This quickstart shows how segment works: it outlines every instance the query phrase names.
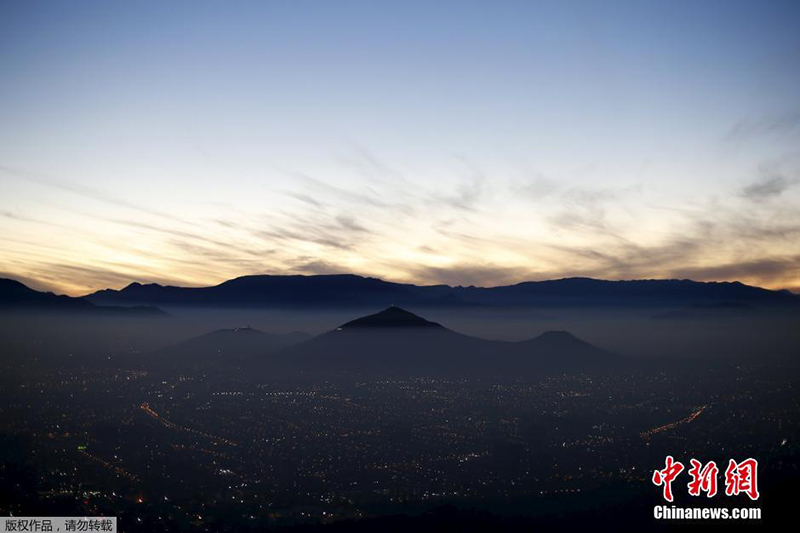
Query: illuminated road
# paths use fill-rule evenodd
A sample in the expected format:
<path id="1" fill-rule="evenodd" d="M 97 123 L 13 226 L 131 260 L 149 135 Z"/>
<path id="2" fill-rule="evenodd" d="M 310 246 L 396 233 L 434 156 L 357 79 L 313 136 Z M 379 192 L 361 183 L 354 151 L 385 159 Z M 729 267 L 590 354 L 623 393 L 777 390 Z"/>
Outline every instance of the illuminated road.
<path id="1" fill-rule="evenodd" d="M 222 442 L 231 446 L 237 446 L 237 444 L 231 440 L 220 437 L 201 431 L 185 427 L 175 423 L 163 417 L 152 409 L 146 401 L 140 405 L 141 409 L 150 416 L 158 421 L 168 428 L 178 431 L 181 431 L 198 435 L 215 441 Z"/>
<path id="2" fill-rule="evenodd" d="M 79 453 L 88 458 L 100 464 L 106 468 L 113 471 L 119 475 L 127 478 L 134 482 L 138 482 L 139 478 L 135 475 L 130 473 L 123 469 L 89 453 L 84 450 L 79 450 Z"/>
<path id="3" fill-rule="evenodd" d="M 688 416 L 680 420 L 666 424 L 656 428 L 640 433 L 640 436 L 645 439 L 655 434 L 670 430 L 680 425 L 687 424 L 693 422 L 701 413 L 707 409 L 708 405 L 703 405 L 697 409 Z"/>

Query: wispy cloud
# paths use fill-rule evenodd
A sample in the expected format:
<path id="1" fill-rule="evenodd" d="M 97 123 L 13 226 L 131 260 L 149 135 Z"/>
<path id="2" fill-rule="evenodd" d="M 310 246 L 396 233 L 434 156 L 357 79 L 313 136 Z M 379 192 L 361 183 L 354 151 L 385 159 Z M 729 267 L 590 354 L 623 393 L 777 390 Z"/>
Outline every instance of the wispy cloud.
<path id="1" fill-rule="evenodd" d="M 681 201 L 650 195 L 639 183 L 602 187 L 555 179 L 534 172 L 530 181 L 490 179 L 481 167 L 462 161 L 447 181 L 433 182 L 394 174 L 389 164 L 368 153 L 360 154 L 363 177 L 334 185 L 304 172 L 289 173 L 294 180 L 270 206 L 242 209 L 225 203 L 206 217 L 201 209 L 191 220 L 161 214 L 73 184 L 58 183 L 54 188 L 92 198 L 118 208 L 113 215 L 79 211 L 66 203 L 59 209 L 79 216 L 67 225 L 5 205 L 0 214 L 3 223 L 41 236 L 44 228 L 58 229 L 60 238 L 38 243 L 18 233 L 0 240 L 7 253 L 0 266 L 6 272 L 74 292 L 141 281 L 199 285 L 251 273 L 355 273 L 417 283 L 485 286 L 568 276 L 620 279 L 663 277 L 739 280 L 772 287 L 800 285 L 795 249 L 800 248 L 800 217 L 793 189 L 797 182 L 789 168 L 765 172 L 747 185 L 704 197 L 687 193 Z M 77 241 L 82 251 L 70 248 Z"/>
<path id="2" fill-rule="evenodd" d="M 177 220 L 173 215 L 141 205 L 134 203 L 96 188 L 84 185 L 77 181 L 52 177 L 36 171 L 11 167 L 6 165 L 0 165 L 0 171 L 8 176 L 64 191 L 117 207 L 121 207 L 156 216 L 169 220 Z"/>
<path id="3" fill-rule="evenodd" d="M 742 189 L 742 194 L 744 197 L 754 201 L 760 201 L 781 195 L 788 189 L 800 182 L 797 178 L 790 178 L 783 176 L 770 176 L 750 184 Z"/>
<path id="4" fill-rule="evenodd" d="M 675 277 L 710 280 L 751 279 L 772 280 L 779 279 L 786 281 L 800 279 L 800 254 L 777 257 L 772 257 L 715 265 L 694 267 L 676 268 Z"/>
<path id="5" fill-rule="evenodd" d="M 407 272 L 410 277 L 422 284 L 434 284 L 490 286 L 511 284 L 526 280 L 537 278 L 539 274 L 526 267 L 511 267 L 489 264 L 457 264 L 448 267 L 426 266 L 409 266 Z"/>
<path id="6" fill-rule="evenodd" d="M 765 135 L 795 135 L 800 134 L 800 110 L 791 110 L 781 114 L 767 117 L 753 118 L 745 118 L 736 123 L 728 132 L 727 138 L 731 140 L 742 140 Z"/>

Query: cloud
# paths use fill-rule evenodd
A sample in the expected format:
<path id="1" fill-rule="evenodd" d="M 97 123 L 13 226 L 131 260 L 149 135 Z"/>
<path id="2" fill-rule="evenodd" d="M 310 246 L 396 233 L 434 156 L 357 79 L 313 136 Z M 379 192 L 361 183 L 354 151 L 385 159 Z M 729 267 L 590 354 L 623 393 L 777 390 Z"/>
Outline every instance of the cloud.
<path id="1" fill-rule="evenodd" d="M 684 268 L 678 267 L 674 271 L 676 277 L 705 280 L 755 279 L 766 281 L 783 280 L 788 281 L 800 279 L 800 254 L 792 256 L 773 257 L 716 265 Z"/>
<path id="2" fill-rule="evenodd" d="M 273 212 L 264 216 L 262 220 L 252 225 L 248 230 L 252 234 L 262 240 L 267 240 L 272 243 L 294 244 L 311 243 L 330 248 L 341 250 L 354 250 L 357 245 L 366 243 L 374 232 L 362 225 L 354 215 L 343 213 L 335 215 L 320 211 L 301 212 L 291 211 Z"/>
<path id="3" fill-rule="evenodd" d="M 40 173 L 12 167 L 4 165 L 0 165 L 0 172 L 37 184 L 66 191 L 80 196 L 112 205 L 129 209 L 171 220 L 177 220 L 177 218 L 169 214 L 143 206 L 115 196 L 111 195 L 104 191 L 83 185 L 75 181 L 62 179 L 48 176 Z"/>
<path id="4" fill-rule="evenodd" d="M 529 268 L 497 265 L 491 264 L 458 264 L 453 266 L 443 267 L 420 265 L 409 265 L 405 270 L 410 278 L 421 284 L 473 285 L 480 286 L 494 286 L 511 284 L 536 277 L 534 272 Z"/>
<path id="5" fill-rule="evenodd" d="M 60 263 L 51 263 L 43 262 L 30 269 L 30 275 L 40 280 L 44 280 L 55 286 L 69 288 L 71 293 L 84 294 L 100 288 L 120 288 L 127 285 L 133 281 L 144 281 L 165 284 L 181 284 L 183 280 L 170 277 L 143 268 L 139 265 L 122 265 L 118 264 L 103 266 L 95 266 Z M 63 292 L 62 289 L 56 292 Z"/>
<path id="6" fill-rule="evenodd" d="M 318 209 L 322 209 L 326 205 L 310 196 L 311 195 L 292 192 L 285 192 L 285 194 Z"/>
<path id="7" fill-rule="evenodd" d="M 665 277 L 674 277 L 672 267 L 679 265 L 697 254 L 703 247 L 702 239 L 696 235 L 680 235 L 661 245 L 645 246 L 627 242 L 619 242 L 614 245 L 604 246 L 601 250 L 595 247 L 550 245 L 561 253 L 562 259 L 548 270 L 541 272 L 545 279 L 574 276 L 608 279 L 631 279 Z"/>
<path id="8" fill-rule="evenodd" d="M 447 192 L 435 191 L 427 194 L 427 203 L 432 204 L 449 206 L 458 210 L 469 211 L 473 212 L 478 211 L 481 206 L 481 202 L 485 197 L 488 192 L 487 178 L 481 169 L 464 158 L 460 158 L 461 163 L 466 167 L 466 174 L 459 177 L 457 183 L 452 192 Z"/>
<path id="9" fill-rule="evenodd" d="M 610 211 L 618 215 L 627 211 L 626 203 L 631 192 L 636 192 L 640 189 L 636 186 L 621 188 L 595 188 L 573 187 L 562 192 L 553 203 L 558 206 L 556 212 L 545 217 L 547 221 L 553 230 L 561 232 L 574 233 L 588 232 L 605 236 L 620 241 L 626 241 L 622 235 L 624 228 L 618 227 L 611 222 Z"/>
<path id="10" fill-rule="evenodd" d="M 520 183 L 514 186 L 515 191 L 534 200 L 542 200 L 559 190 L 559 183 L 556 181 L 542 176 L 538 176 L 533 179 Z"/>
<path id="11" fill-rule="evenodd" d="M 601 246 L 548 245 L 562 256 L 553 269 L 541 273 L 547 278 L 561 275 L 594 277 L 610 279 L 665 278 L 689 278 L 704 281 L 739 281 L 762 286 L 796 286 L 800 277 L 800 255 L 789 253 L 799 248 L 800 216 L 792 207 L 787 207 L 787 214 L 775 217 L 765 216 L 765 208 L 747 210 L 730 203 L 716 204 L 712 202 L 698 212 L 685 212 L 667 239 L 658 244 L 639 243 L 621 240 Z M 770 212 L 779 210 L 773 207 Z"/>
<path id="12" fill-rule="evenodd" d="M 349 274 L 353 272 L 343 266 L 333 262 L 307 256 L 303 256 L 287 262 L 287 270 L 290 272 L 314 275 L 333 274 Z M 279 274 L 285 272 L 278 272 Z"/>
<path id="13" fill-rule="evenodd" d="M 374 152 L 365 147 L 360 145 L 355 145 L 354 155 L 350 155 L 341 158 L 344 165 L 359 175 L 375 182 L 393 182 L 406 183 L 403 174 L 386 160 L 377 156 Z"/>
<path id="14" fill-rule="evenodd" d="M 393 207 L 393 204 L 382 200 L 378 195 L 368 189 L 371 194 L 366 194 L 350 191 L 346 189 L 329 184 L 300 172 L 287 172 L 293 179 L 307 187 L 314 189 L 319 193 L 334 197 L 338 200 L 353 204 L 384 208 Z M 300 199 L 311 200 L 312 203 L 318 201 L 314 196 L 306 195 L 300 195 Z M 297 192 L 287 191 L 287 194 L 292 195 L 297 198 Z"/>
<path id="15" fill-rule="evenodd" d="M 28 218 L 29 207 L 2 206 L 0 222 L 15 228 L 0 239 L 12 253 L 0 263 L 0 269 L 55 287 L 99 287 L 165 279 L 186 284 L 209 284 L 240 275 L 269 271 L 275 273 L 345 273 L 357 268 L 359 274 L 420 283 L 474 284 L 484 286 L 569 276 L 621 279 L 664 277 L 734 280 L 769 286 L 798 286 L 800 279 L 793 250 L 800 248 L 800 211 L 789 189 L 798 183 L 791 168 L 781 168 L 747 185 L 705 197 L 686 192 L 684 196 L 659 196 L 655 206 L 640 185 L 601 187 L 557 182 L 538 175 L 527 182 L 489 180 L 479 167 L 464 161 L 465 169 L 436 183 L 418 177 L 412 182 L 393 177 L 386 164 L 367 152 L 358 156 L 364 177 L 348 186 L 334 185 L 298 172 L 281 203 L 254 210 L 188 220 L 150 216 L 148 209 L 132 213 L 117 208 L 104 217 L 78 212 L 90 222 L 84 227 L 59 227 L 59 219 L 48 221 L 47 211 L 32 211 L 36 218 Z M 101 192 L 59 183 L 63 188 L 123 207 Z M 104 230 L 93 233 L 92 222 Z M 58 209 L 70 209 L 68 200 Z"/>
<path id="16" fill-rule="evenodd" d="M 742 140 L 754 137 L 768 135 L 790 135 L 800 133 L 800 110 L 792 110 L 779 115 L 754 119 L 750 118 L 742 119 L 730 129 L 726 137 L 729 140 Z"/>
<path id="17" fill-rule="evenodd" d="M 159 225 L 149 224 L 144 222 L 121 219 L 104 219 L 107 221 L 117 224 L 167 235 L 173 237 L 177 237 L 172 242 L 177 242 L 186 243 L 187 239 L 202 242 L 218 250 L 233 250 L 242 254 L 255 255 L 259 255 L 266 252 L 262 249 L 256 249 L 251 246 L 246 246 L 238 245 L 229 240 L 228 241 L 212 238 L 200 233 L 192 232 Z"/>
<path id="18" fill-rule="evenodd" d="M 0 271 L 0 278 L 13 279 L 22 283 L 32 289 L 45 292 L 54 292 L 58 293 L 57 287 L 51 285 L 40 279 L 16 273 Z"/>
<path id="19" fill-rule="evenodd" d="M 796 178 L 788 178 L 784 176 L 774 176 L 759 180 L 743 188 L 741 192 L 742 196 L 753 201 L 762 201 L 780 195 L 791 187 L 797 184 L 799 180 Z"/>
<path id="20" fill-rule="evenodd" d="M 354 216 L 347 215 L 337 215 L 336 220 L 342 228 L 352 231 L 360 233 L 371 233 L 368 229 L 358 223 Z"/>

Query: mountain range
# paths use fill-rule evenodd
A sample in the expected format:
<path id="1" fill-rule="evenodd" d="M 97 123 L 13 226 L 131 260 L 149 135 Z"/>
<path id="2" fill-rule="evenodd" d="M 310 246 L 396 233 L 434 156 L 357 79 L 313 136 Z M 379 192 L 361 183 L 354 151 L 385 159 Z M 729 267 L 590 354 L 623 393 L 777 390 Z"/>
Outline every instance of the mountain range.
<path id="1" fill-rule="evenodd" d="M 157 307 L 144 304 L 139 304 L 119 306 L 111 304 L 107 305 L 99 305 L 86 298 L 69 296 L 33 290 L 22 283 L 12 279 L 0 278 L 0 311 L 25 312 L 51 312 L 77 314 L 137 316 L 161 316 L 167 314 Z"/>
<path id="2" fill-rule="evenodd" d="M 14 309 L 118 313 L 152 315 L 163 314 L 162 308 L 283 308 L 308 309 L 372 307 L 389 305 L 410 306 L 418 308 L 435 307 L 656 307 L 670 309 L 720 310 L 762 307 L 800 308 L 800 297 L 788 291 L 775 291 L 733 282 L 700 282 L 689 280 L 648 280 L 610 281 L 585 278 L 568 278 L 494 287 L 433 285 L 425 286 L 396 283 L 348 274 L 349 275 L 277 276 L 265 275 L 240 277 L 210 287 L 183 287 L 133 283 L 120 290 L 105 289 L 80 297 L 72 297 L 34 290 L 15 280 L 0 278 L 0 309 L 10 310 Z"/>
<path id="3" fill-rule="evenodd" d="M 349 322 L 333 330 L 278 352 L 277 359 L 287 367 L 297 369 L 307 374 L 335 371 L 345 371 L 369 374 L 428 374 L 454 376 L 464 375 L 515 374 L 520 373 L 611 369 L 621 362 L 622 357 L 585 342 L 564 331 L 548 331 L 535 338 L 518 342 L 488 340 L 459 333 L 395 306 L 391 306 L 381 311 Z"/>
<path id="4" fill-rule="evenodd" d="M 390 305 L 424 307 L 495 306 L 664 306 L 668 307 L 695 306 L 787 306 L 800 307 L 800 297 L 786 291 L 773 291 L 736 282 L 700 282 L 689 280 L 651 280 L 609 281 L 586 278 L 568 278 L 495 287 L 456 286 L 440 285 L 422 286 L 389 282 L 378 279 L 349 275 L 280 276 L 263 275 L 239 277 L 211 287 L 183 287 L 133 283 L 120 290 L 106 289 L 88 295 L 83 298 L 97 305 L 142 305 L 168 307 L 237 307 L 248 308 L 271 307 L 346 307 Z"/>
<path id="5" fill-rule="evenodd" d="M 143 362 L 154 369 L 198 370 L 211 374 L 236 370 L 255 378 L 296 376 L 329 378 L 343 373 L 376 376 L 439 375 L 451 377 L 483 375 L 515 375 L 538 373 L 614 370 L 623 361 L 622 357 L 587 343 L 564 331 L 550 331 L 530 340 L 515 342 L 487 340 L 458 333 L 396 306 L 391 306 L 379 312 L 353 320 L 313 338 L 306 338 L 302 334 L 270 335 L 248 328 L 215 331 L 160 350 Z"/>

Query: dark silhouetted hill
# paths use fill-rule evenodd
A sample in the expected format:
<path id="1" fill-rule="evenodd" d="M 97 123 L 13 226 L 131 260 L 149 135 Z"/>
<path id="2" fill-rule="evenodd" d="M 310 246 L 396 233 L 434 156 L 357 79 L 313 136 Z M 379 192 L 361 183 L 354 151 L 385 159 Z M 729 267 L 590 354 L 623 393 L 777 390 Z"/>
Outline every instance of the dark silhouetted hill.
<path id="1" fill-rule="evenodd" d="M 104 306 L 96 305 L 84 298 L 75 298 L 63 295 L 57 295 L 51 292 L 43 292 L 34 290 L 15 280 L 0 277 L 0 311 L 13 312 L 22 312 L 83 313 L 134 316 L 151 316 L 166 315 L 160 309 L 147 305 L 123 306 Z"/>
<path id="2" fill-rule="evenodd" d="M 410 312 L 395 306 L 390 307 L 378 313 L 359 318 L 346 323 L 339 329 L 366 328 L 444 328 L 440 324 L 426 320 Z"/>
<path id="3" fill-rule="evenodd" d="M 461 334 L 397 307 L 390 307 L 380 312 L 351 321 L 333 330 L 280 352 L 273 358 L 263 360 L 277 363 L 278 370 L 304 373 L 310 375 L 350 372 L 362 374 L 409 375 L 426 375 L 431 374 L 451 376 L 516 374 L 522 372 L 582 371 L 588 369 L 613 369 L 622 361 L 620 357 L 585 342 L 566 332 L 547 332 L 536 338 L 520 342 L 493 341 Z"/>
<path id="4" fill-rule="evenodd" d="M 598 306 L 678 307 L 693 306 L 713 307 L 786 306 L 800 308 L 800 298 L 787 291 L 774 291 L 732 282 L 699 282 L 688 280 L 654 280 L 608 281 L 585 278 L 569 278 L 488 288 L 439 285 L 423 286 L 387 282 L 379 279 L 350 275 L 290 276 L 264 276 L 239 277 L 216 286 L 195 288 L 133 283 L 121 290 L 106 289 L 89 295 L 85 299 L 100 305 L 139 305 L 187 307 L 294 308 L 326 308 L 356 306 L 393 305 L 415 307 L 502 306 Z"/>
<path id="5" fill-rule="evenodd" d="M 312 336 L 298 331 L 285 334 L 274 334 L 266 333 L 250 327 L 217 330 L 161 349 L 150 357 L 150 362 L 157 363 L 177 369 L 210 365 L 241 365 L 242 362 L 251 360 L 307 340 Z"/>
<path id="6" fill-rule="evenodd" d="M 133 283 L 119 291 L 108 289 L 86 296 L 90 301 L 102 304 L 127 305 L 140 304 L 171 306 L 238 307 L 333 307 L 369 305 L 377 302 L 388 303 L 423 302 L 434 305 L 439 297 L 447 295 L 449 287 L 418 287 L 413 285 L 392 283 L 373 278 L 368 278 L 352 275 L 323 275 L 319 276 L 247 276 L 234 279 L 212 287 L 192 288 Z M 147 302 L 160 302 L 160 304 L 151 304 Z"/>

